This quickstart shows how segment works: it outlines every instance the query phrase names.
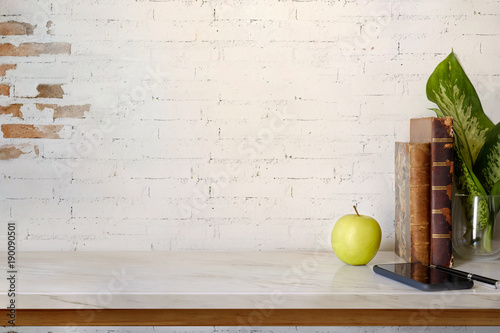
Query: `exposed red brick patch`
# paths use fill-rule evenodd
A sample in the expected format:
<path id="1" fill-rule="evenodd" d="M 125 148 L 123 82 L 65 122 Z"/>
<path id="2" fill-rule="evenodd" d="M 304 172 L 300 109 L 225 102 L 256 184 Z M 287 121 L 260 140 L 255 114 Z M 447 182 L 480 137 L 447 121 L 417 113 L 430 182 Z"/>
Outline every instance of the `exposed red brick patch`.
<path id="1" fill-rule="evenodd" d="M 22 118 L 23 115 L 21 111 L 22 104 L 10 104 L 12 105 L 4 106 L 0 106 L 0 115 L 3 114 L 10 114 L 14 117 Z"/>
<path id="2" fill-rule="evenodd" d="M 37 91 L 40 93 L 35 97 L 38 98 L 63 98 L 64 92 L 62 88 L 62 84 L 39 84 L 37 87 Z"/>
<path id="3" fill-rule="evenodd" d="M 18 158 L 23 154 L 25 154 L 22 150 L 16 147 L 12 146 L 4 146 L 0 147 L 0 160 L 6 160 Z"/>
<path id="4" fill-rule="evenodd" d="M 1 22 L 0 25 L 0 35 L 32 35 L 35 27 L 32 25 L 28 23 L 12 21 L 7 21 L 9 22 Z"/>
<path id="5" fill-rule="evenodd" d="M 63 42 L 55 42 L 53 43 L 22 43 L 18 46 L 8 43 L 0 44 L 0 56 L 38 56 L 42 54 L 71 54 L 71 44 Z"/>
<path id="6" fill-rule="evenodd" d="M 47 34 L 51 34 L 53 33 L 52 30 L 53 23 L 52 21 L 48 21 L 46 25 L 47 30 Z"/>
<path id="7" fill-rule="evenodd" d="M 6 71 L 9 70 L 16 69 L 17 67 L 17 65 L 15 64 L 3 64 L 1 65 L 0 66 L 0 76 L 4 76 L 6 75 Z"/>
<path id="8" fill-rule="evenodd" d="M 63 125 L 39 125 L 13 124 L 1 124 L 1 130 L 3 133 L 4 138 L 37 138 L 58 139 L 60 138 L 59 133 L 63 127 Z"/>
<path id="9" fill-rule="evenodd" d="M 10 86 L 5 84 L 0 84 L 0 95 L 5 96 L 10 96 Z"/>
<path id="10" fill-rule="evenodd" d="M 89 112 L 90 108 L 90 104 L 80 105 L 73 105 L 61 106 L 54 104 L 36 104 L 36 107 L 42 112 L 45 108 L 49 108 L 54 110 L 53 118 L 84 118 L 85 112 Z"/>
<path id="11" fill-rule="evenodd" d="M 9 145 L 5 145 L 7 146 L 0 146 L 0 160 L 6 160 L 19 158 L 22 155 L 28 154 L 32 156 L 35 155 L 35 156 L 39 155 L 39 151 L 37 146 L 25 145 L 15 146 Z"/>

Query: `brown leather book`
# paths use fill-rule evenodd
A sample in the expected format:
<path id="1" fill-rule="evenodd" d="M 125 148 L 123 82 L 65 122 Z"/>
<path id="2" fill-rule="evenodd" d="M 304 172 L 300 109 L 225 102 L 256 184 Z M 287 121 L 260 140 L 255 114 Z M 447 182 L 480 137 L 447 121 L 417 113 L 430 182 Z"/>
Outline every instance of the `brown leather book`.
<path id="1" fill-rule="evenodd" d="M 429 256 L 430 252 L 429 248 L 430 200 L 430 143 L 419 143 L 395 142 L 395 195 L 395 253 L 406 261 L 414 263 L 419 262 L 425 265 L 429 265 Z"/>
<path id="2" fill-rule="evenodd" d="M 452 240 L 451 242 L 452 224 L 451 216 L 452 198 L 453 172 L 453 134 L 452 129 L 453 119 L 450 117 L 429 117 L 411 119 L 410 124 L 410 142 L 421 143 L 430 143 L 431 149 L 431 165 L 430 176 L 431 188 L 430 207 L 431 211 L 430 230 L 430 264 L 448 267 L 453 267 Z"/>

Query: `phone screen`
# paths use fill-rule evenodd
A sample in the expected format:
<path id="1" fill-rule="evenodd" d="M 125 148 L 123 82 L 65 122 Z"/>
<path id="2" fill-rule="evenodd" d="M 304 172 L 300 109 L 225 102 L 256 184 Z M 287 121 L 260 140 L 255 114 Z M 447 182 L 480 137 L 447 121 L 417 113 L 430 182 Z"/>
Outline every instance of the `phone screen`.
<path id="1" fill-rule="evenodd" d="M 439 291 L 446 290 L 469 289 L 475 284 L 471 280 L 446 272 L 418 263 L 398 263 L 394 264 L 389 264 L 375 265 L 373 268 L 374 272 L 384 276 L 424 291 Z"/>

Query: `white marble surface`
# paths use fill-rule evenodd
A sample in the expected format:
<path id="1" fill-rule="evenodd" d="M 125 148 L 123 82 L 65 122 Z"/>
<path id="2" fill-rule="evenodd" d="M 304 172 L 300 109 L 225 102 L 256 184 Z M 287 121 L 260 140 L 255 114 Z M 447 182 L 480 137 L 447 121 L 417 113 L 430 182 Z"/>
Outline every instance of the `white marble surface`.
<path id="1" fill-rule="evenodd" d="M 465 291 L 423 292 L 373 273 L 372 265 L 403 261 L 392 252 L 380 252 L 367 266 L 349 266 L 339 261 L 332 252 L 152 252 L 18 252 L 16 267 L 16 308 L 88 309 L 109 308 L 259 308 L 264 309 L 287 308 L 414 308 L 422 309 L 461 308 L 500 308 L 500 291 L 480 286 Z M 457 260 L 456 268 L 500 279 L 500 261 L 486 262 L 461 262 Z M 0 289 L 0 304 L 8 304 L 7 280 L 3 277 Z M 0 259 L 1 270 L 7 274 L 7 257 L 2 251 Z"/>

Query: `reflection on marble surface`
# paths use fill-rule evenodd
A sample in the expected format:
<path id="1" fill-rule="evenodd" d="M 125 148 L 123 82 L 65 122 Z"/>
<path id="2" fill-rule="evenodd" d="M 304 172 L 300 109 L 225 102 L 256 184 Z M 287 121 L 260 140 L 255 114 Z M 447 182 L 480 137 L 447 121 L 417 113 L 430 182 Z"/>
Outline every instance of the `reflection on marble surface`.
<path id="1" fill-rule="evenodd" d="M 17 308 L 258 308 L 264 306 L 275 308 L 487 308 L 500 308 L 500 291 L 477 286 L 470 290 L 426 293 L 373 273 L 372 265 L 403 261 L 392 252 L 380 252 L 367 266 L 349 266 L 339 261 L 332 252 L 151 252 L 19 252 L 17 256 Z M 500 279 L 500 262 L 481 262 L 457 262 L 457 268 Z M 0 301 L 7 305 L 6 283 L 1 285 Z M 0 267 L 7 272 L 5 253 L 1 253 Z"/>

